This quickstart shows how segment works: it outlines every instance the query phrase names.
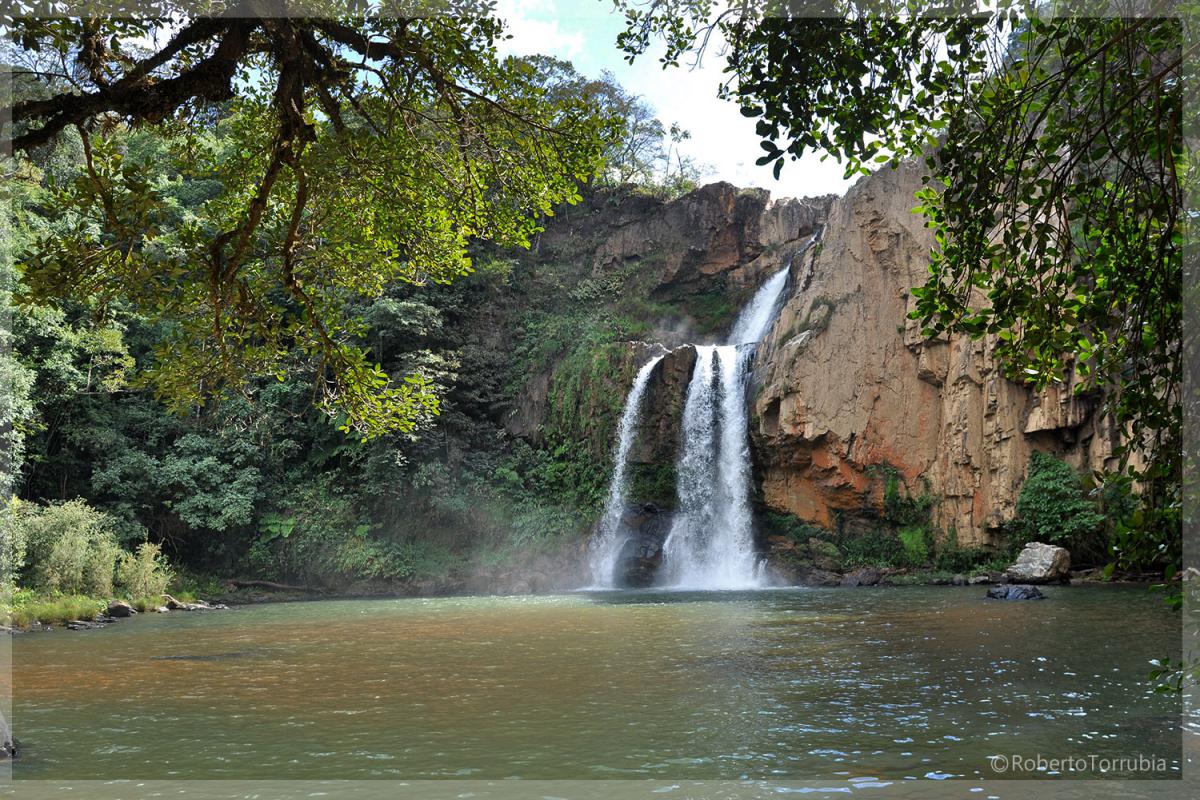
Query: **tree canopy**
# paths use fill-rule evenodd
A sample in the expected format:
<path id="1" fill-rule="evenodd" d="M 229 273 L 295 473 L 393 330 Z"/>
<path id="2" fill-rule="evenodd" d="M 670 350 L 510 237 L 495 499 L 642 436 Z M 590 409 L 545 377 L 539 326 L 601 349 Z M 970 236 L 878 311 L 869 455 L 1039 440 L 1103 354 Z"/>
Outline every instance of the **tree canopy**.
<path id="1" fill-rule="evenodd" d="M 438 404 L 420 373 L 389 377 L 356 340 L 364 326 L 346 313 L 350 299 L 378 296 L 390 282 L 442 283 L 471 270 L 468 246 L 477 240 L 525 247 L 555 206 L 576 201 L 621 123 L 579 96 L 555 90 L 529 61 L 498 56 L 496 44 L 503 31 L 490 1 L 452 0 L 400 13 L 367 15 L 346 5 L 341 17 L 283 18 L 279 4 L 162 4 L 154 18 L 9 18 L 13 38 L 5 59 L 13 64 L 12 147 L 20 160 L 69 135 L 79 148 L 86 169 L 52 185 L 46 198 L 59 224 L 34 239 L 19 257 L 23 302 L 70 301 L 87 305 L 101 319 L 118 301 L 171 323 L 148 377 L 162 398 L 177 409 L 193 406 L 217 390 L 246 387 L 248 376 L 283 375 L 292 353 L 303 353 L 316 367 L 316 400 L 362 437 L 410 429 Z M 114 132 L 150 124 L 169 134 L 152 159 L 133 153 Z M 173 194 L 184 184 L 201 195 L 183 203 Z M 163 158 L 172 165 L 165 177 L 157 167 Z"/>

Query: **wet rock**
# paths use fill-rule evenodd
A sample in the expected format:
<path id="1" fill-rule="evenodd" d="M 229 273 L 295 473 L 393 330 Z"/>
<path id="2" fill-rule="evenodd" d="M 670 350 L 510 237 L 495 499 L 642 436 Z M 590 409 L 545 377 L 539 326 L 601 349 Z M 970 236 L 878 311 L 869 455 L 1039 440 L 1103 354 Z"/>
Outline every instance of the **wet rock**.
<path id="1" fill-rule="evenodd" d="M 1062 547 L 1036 542 L 1031 542 L 1025 546 L 1019 555 L 1016 562 L 1006 570 L 1005 574 L 1013 583 L 1038 584 L 1056 582 L 1068 582 L 1070 577 L 1070 556 L 1068 551 Z"/>
<path id="2" fill-rule="evenodd" d="M 989 584 L 995 582 L 987 575 L 977 575 L 971 577 L 968 581 L 969 586 Z"/>
<path id="3" fill-rule="evenodd" d="M 76 631 L 81 630 L 88 630 L 97 629 L 105 627 L 105 623 L 97 621 L 76 620 L 66 622 L 65 627 L 70 630 Z"/>
<path id="4" fill-rule="evenodd" d="M 802 567 L 795 572 L 795 583 L 799 585 L 818 587 L 834 587 L 842 585 L 842 576 L 838 573 L 814 567 Z"/>
<path id="5" fill-rule="evenodd" d="M 1040 600 L 1046 598 L 1035 586 L 1018 584 L 1008 584 L 990 587 L 987 591 L 986 597 L 990 599 L 1011 600 Z"/>
<path id="6" fill-rule="evenodd" d="M 623 516 L 618 533 L 627 537 L 618 555 L 614 573 L 615 583 L 621 588 L 646 588 L 653 584 L 663 560 L 663 545 L 670 530 L 672 515 L 650 502 L 630 510 Z"/>
<path id="7" fill-rule="evenodd" d="M 840 585 L 853 587 L 856 586 L 873 586 L 879 584 L 883 576 L 882 571 L 876 568 L 870 567 L 861 567 L 846 574 L 841 578 Z"/>
<path id="8" fill-rule="evenodd" d="M 128 603 L 118 600 L 113 600 L 108 605 L 106 614 L 110 617 L 117 618 L 123 618 L 130 617 L 138 612 Z"/>
<path id="9" fill-rule="evenodd" d="M 0 714 L 0 760 L 15 758 L 19 752 L 19 743 L 13 736 L 10 728 L 4 717 Z"/>
<path id="10" fill-rule="evenodd" d="M 171 610 L 183 610 L 187 611 L 208 610 L 212 610 L 212 606 L 202 600 L 190 603 L 180 601 L 167 593 L 162 595 L 166 609 Z"/>

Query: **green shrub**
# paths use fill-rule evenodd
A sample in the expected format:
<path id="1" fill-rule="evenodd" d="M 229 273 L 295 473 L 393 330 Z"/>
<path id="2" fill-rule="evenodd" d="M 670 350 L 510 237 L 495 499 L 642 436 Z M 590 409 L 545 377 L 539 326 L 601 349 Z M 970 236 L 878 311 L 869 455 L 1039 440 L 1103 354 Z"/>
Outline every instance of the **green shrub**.
<path id="1" fill-rule="evenodd" d="M 21 503 L 18 499 L 12 498 L 7 505 L 0 509 L 0 577 L 10 586 L 15 585 L 17 574 L 24 564 L 26 555 L 26 545 L 23 527 L 19 523 L 18 516 Z"/>
<path id="2" fill-rule="evenodd" d="M 792 514 L 768 511 L 761 516 L 761 525 L 765 536 L 778 535 L 784 536 L 798 543 L 807 543 L 810 538 L 828 538 L 830 534 L 824 529 L 805 522 Z"/>
<path id="3" fill-rule="evenodd" d="M 912 526 L 929 522 L 933 499 L 927 490 L 916 496 L 911 495 L 900 474 L 895 468 L 884 466 L 883 470 L 885 479 L 884 490 L 884 520 L 898 526 Z"/>
<path id="4" fill-rule="evenodd" d="M 144 596 L 130 600 L 130 604 L 138 613 L 148 613 L 155 612 L 165 604 L 161 596 L 152 597 Z M 182 597 L 177 597 L 177 599 L 183 602 L 192 602 L 188 598 Z"/>
<path id="5" fill-rule="evenodd" d="M 969 574 L 994 569 L 1003 569 L 1011 559 L 983 547 L 962 547 L 959 542 L 956 528 L 952 527 L 938 545 L 934 563 L 935 570 L 955 574 Z"/>
<path id="6" fill-rule="evenodd" d="M 210 574 L 196 573 L 185 569 L 175 571 L 167 591 L 182 602 L 193 602 L 200 599 L 216 596 L 224 593 L 225 587 L 220 580 Z"/>
<path id="7" fill-rule="evenodd" d="M 899 529 L 896 534 L 903 546 L 908 566 L 921 566 L 929 563 L 931 547 L 927 530 L 924 525 L 911 525 Z"/>
<path id="8" fill-rule="evenodd" d="M 139 545 L 135 554 L 125 552 L 121 553 L 117 570 L 117 580 L 127 596 L 136 599 L 148 598 L 154 602 L 159 602 L 172 577 L 172 571 L 158 545 L 146 542 Z"/>
<path id="9" fill-rule="evenodd" d="M 843 567 L 873 566 L 880 567 L 896 567 L 909 565 L 904 545 L 898 537 L 889 531 L 881 529 L 876 529 L 868 532 L 851 534 L 846 533 L 835 536 L 834 541 L 843 555 Z"/>
<path id="10" fill-rule="evenodd" d="M 1016 516 L 1011 527 L 1021 542 L 1040 541 L 1061 544 L 1071 549 L 1092 550 L 1102 546 L 1102 527 L 1104 519 L 1095 502 L 1087 497 L 1080 477 L 1070 465 L 1046 453 L 1034 452 L 1031 458 L 1027 477 L 1021 489 L 1016 506 Z"/>
<path id="11" fill-rule="evenodd" d="M 40 591 L 72 595 L 85 594 L 96 596 L 111 596 L 116 562 L 121 552 L 116 542 L 112 518 L 81 500 L 73 500 L 65 503 L 42 506 L 32 503 L 21 503 L 14 523 L 24 550 L 24 569 L 19 571 L 26 586 Z"/>

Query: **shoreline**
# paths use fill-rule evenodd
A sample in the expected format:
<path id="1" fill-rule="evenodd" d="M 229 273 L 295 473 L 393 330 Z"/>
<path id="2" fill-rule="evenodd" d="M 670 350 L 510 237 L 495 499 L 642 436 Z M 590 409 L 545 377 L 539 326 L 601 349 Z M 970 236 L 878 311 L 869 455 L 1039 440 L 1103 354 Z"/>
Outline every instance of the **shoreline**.
<path id="1" fill-rule="evenodd" d="M 212 595 L 208 601 L 201 600 L 195 603 L 179 603 L 177 608 L 161 607 L 153 611 L 133 612 L 123 616 L 99 614 L 92 618 L 55 623 L 35 622 L 27 626 L 0 625 L 0 632 L 13 635 L 61 630 L 97 630 L 141 614 L 206 613 L 259 605 L 329 601 L 501 597 L 538 597 L 592 593 L 585 587 L 555 587 L 537 591 L 495 592 L 463 590 L 461 582 L 438 583 L 430 581 L 417 586 L 381 588 L 369 591 L 333 590 L 276 591 L 247 593 L 238 591 Z M 1033 584 L 1011 581 L 1003 577 L 951 575 L 932 572 L 862 567 L 842 574 L 831 573 L 837 580 L 828 579 L 823 582 L 792 582 L 734 591 L 761 591 L 803 589 L 896 589 L 930 587 L 983 588 L 1006 585 L 1031 585 L 1057 587 L 1142 586 L 1148 589 L 1164 582 L 1161 575 L 1127 574 L 1104 578 L 1101 570 L 1088 570 L 1072 576 L 1069 581 L 1052 581 Z M 675 591 L 667 587 L 630 587 L 605 591 L 647 593 Z M 866 581 L 860 580 L 865 572 L 877 573 Z M 703 592 L 685 589 L 681 592 Z"/>

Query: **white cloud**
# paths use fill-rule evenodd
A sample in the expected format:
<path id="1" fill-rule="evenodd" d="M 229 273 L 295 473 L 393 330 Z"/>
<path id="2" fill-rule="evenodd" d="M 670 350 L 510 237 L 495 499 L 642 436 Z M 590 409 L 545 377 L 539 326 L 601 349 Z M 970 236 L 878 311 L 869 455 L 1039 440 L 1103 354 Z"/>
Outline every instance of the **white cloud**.
<path id="1" fill-rule="evenodd" d="M 753 120 L 742 116 L 736 103 L 717 98 L 717 89 L 723 78 L 724 59 L 721 55 L 721 43 L 713 41 L 699 68 L 684 66 L 663 70 L 658 60 L 662 47 L 642 55 L 630 66 L 616 49 L 615 38 L 621 22 L 606 11 L 611 7 L 596 0 L 499 0 L 497 11 L 514 37 L 501 45 L 501 52 L 524 55 L 542 53 L 572 60 L 581 71 L 594 75 L 607 68 L 628 89 L 646 98 L 666 126 L 676 122 L 691 133 L 691 138 L 682 145 L 682 152 L 708 168 L 704 181 L 724 180 L 742 187 L 754 186 L 768 189 L 774 197 L 803 196 L 844 192 L 850 183 L 842 178 L 843 169 L 831 159 L 825 162 L 810 153 L 797 162 L 786 161 L 779 181 L 775 180 L 770 166 L 758 166 L 754 162 L 763 153 Z"/>
<path id="2" fill-rule="evenodd" d="M 807 155 L 798 162 L 786 161 L 779 180 L 773 178 L 771 166 L 759 166 L 754 163 L 763 153 L 755 127 L 755 120 L 741 115 L 737 103 L 717 97 L 718 87 L 724 79 L 724 61 L 715 47 L 697 67 L 663 68 L 651 52 L 640 58 L 625 73 L 616 75 L 629 89 L 643 95 L 666 124 L 677 123 L 691 132 L 691 139 L 684 144 L 683 152 L 711 169 L 705 179 L 726 181 L 742 187 L 754 186 L 768 189 L 774 197 L 803 196 L 844 192 L 849 183 L 842 178 L 843 169 L 830 159 L 822 163 L 817 155 Z"/>
<path id="3" fill-rule="evenodd" d="M 506 22 L 506 33 L 513 37 L 497 43 L 501 55 L 520 55 L 549 54 L 570 60 L 576 58 L 583 52 L 585 41 L 584 33 L 577 31 L 569 32 L 562 29 L 558 19 L 554 18 L 554 3 L 550 0 L 499 0 L 496 14 Z"/>

